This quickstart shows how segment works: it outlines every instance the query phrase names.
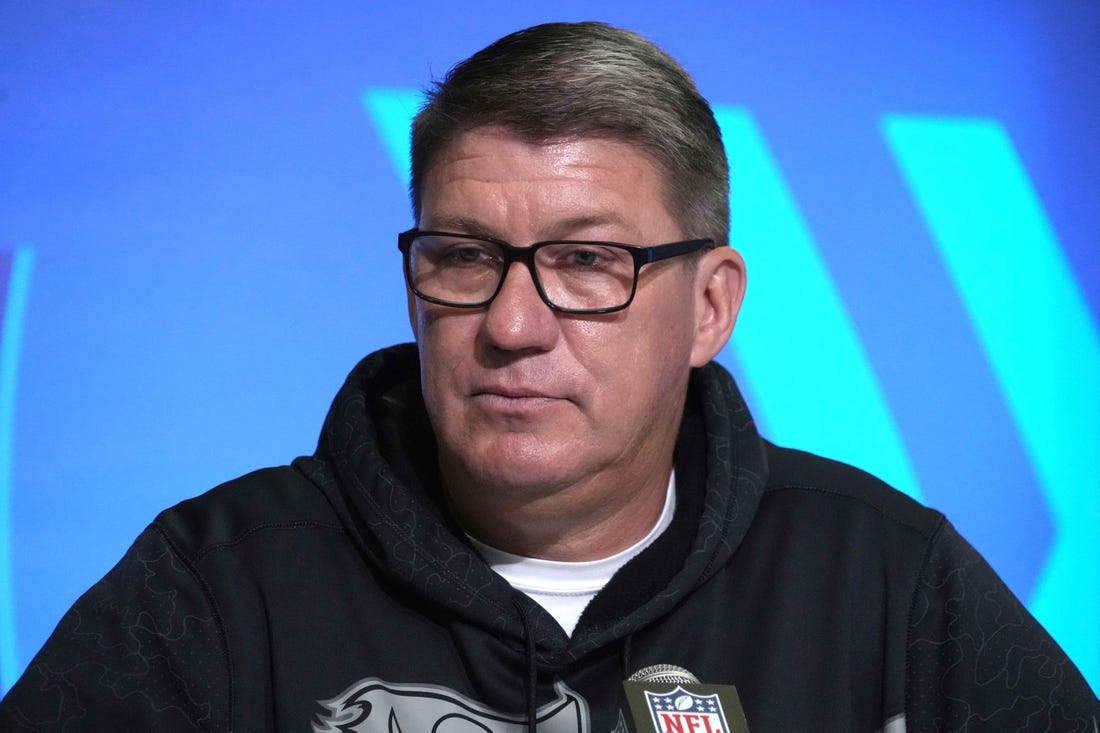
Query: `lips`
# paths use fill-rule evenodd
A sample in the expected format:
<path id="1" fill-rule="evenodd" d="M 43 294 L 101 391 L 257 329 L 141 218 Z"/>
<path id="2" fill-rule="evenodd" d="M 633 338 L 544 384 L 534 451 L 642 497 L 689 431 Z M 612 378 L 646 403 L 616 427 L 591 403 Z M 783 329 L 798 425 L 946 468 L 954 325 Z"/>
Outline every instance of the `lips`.
<path id="1" fill-rule="evenodd" d="M 482 410 L 503 417 L 521 417 L 528 418 L 563 403 L 564 398 L 541 389 L 524 386 L 494 384 L 482 386 L 472 391 L 470 396 L 474 402 L 480 405 Z"/>
<path id="2" fill-rule="evenodd" d="M 554 397 L 542 391 L 536 389 L 521 387 L 493 386 L 488 386 L 473 391 L 474 396 L 494 396 L 512 399 L 554 399 Z"/>

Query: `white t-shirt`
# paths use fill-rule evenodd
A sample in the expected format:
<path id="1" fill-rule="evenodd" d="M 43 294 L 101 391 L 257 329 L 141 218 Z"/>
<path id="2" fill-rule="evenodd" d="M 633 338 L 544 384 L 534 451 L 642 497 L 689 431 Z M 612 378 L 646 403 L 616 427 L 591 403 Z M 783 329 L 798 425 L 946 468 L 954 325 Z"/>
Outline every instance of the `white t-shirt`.
<path id="1" fill-rule="evenodd" d="M 656 523 L 647 535 L 634 545 L 612 556 L 598 560 L 579 562 L 552 561 L 514 555 L 489 546 L 470 536 L 471 541 L 491 567 L 515 588 L 525 593 L 549 612 L 570 636 L 584 608 L 622 566 L 652 543 L 670 525 L 675 509 L 675 475 L 674 470 L 670 476 L 663 510 Z"/>

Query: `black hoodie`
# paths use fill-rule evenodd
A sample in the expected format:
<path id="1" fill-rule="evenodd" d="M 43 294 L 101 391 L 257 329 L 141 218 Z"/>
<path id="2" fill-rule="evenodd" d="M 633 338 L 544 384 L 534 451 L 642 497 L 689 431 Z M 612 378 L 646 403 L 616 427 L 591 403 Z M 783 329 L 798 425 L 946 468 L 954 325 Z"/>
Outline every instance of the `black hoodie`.
<path id="1" fill-rule="evenodd" d="M 374 353 L 357 366 L 333 403 L 314 456 L 245 476 L 161 513 L 111 572 L 75 604 L 0 707 L 2 731 L 382 731 L 386 733 L 517 732 L 535 724 L 546 733 L 622 733 L 627 719 L 621 681 L 640 668 L 661 663 L 680 665 L 706 683 L 736 685 L 751 731 L 1096 731 L 1100 705 L 1074 665 L 945 519 L 855 468 L 763 442 L 730 376 L 715 363 L 693 373 L 676 452 L 677 508 L 672 524 L 652 545 L 622 568 L 586 609 L 570 637 L 549 613 L 492 572 L 444 510 L 436 472 L 435 443 L 421 400 L 416 348 L 406 345 Z"/>

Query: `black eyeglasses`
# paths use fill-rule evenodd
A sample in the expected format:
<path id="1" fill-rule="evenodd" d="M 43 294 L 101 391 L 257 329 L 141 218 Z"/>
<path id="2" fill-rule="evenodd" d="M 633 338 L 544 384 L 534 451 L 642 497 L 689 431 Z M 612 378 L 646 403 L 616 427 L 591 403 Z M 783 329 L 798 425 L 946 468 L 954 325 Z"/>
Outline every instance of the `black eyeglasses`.
<path id="1" fill-rule="evenodd" d="M 603 314 L 622 310 L 632 303 L 637 287 L 638 273 L 644 265 L 714 247 L 712 239 L 695 239 L 647 247 L 600 241 L 543 241 L 524 247 L 517 247 L 496 239 L 444 232 L 422 231 L 414 228 L 398 235 L 398 246 L 403 255 L 405 277 L 414 294 L 425 301 L 458 308 L 475 308 L 487 306 L 498 295 L 511 264 L 518 261 L 526 265 L 542 300 L 553 310 L 575 314 Z"/>

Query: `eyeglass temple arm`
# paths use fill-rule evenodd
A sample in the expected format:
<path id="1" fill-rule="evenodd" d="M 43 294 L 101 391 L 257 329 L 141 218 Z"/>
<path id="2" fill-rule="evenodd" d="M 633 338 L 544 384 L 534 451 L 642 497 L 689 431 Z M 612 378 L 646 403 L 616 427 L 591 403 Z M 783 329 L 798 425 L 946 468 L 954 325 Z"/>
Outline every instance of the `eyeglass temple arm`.
<path id="1" fill-rule="evenodd" d="M 701 249 L 714 247 L 714 242 L 709 239 L 695 239 L 672 243 L 649 248 L 642 250 L 639 264 L 646 264 L 687 254 Z"/>

